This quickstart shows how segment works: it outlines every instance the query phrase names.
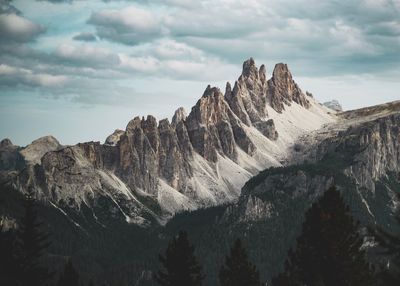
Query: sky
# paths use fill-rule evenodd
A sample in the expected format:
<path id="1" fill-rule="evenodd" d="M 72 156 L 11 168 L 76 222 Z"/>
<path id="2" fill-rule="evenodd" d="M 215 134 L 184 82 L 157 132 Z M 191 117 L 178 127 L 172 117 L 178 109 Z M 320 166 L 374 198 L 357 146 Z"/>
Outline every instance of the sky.
<path id="1" fill-rule="evenodd" d="M 253 56 L 258 66 L 265 64 L 270 75 L 275 64 L 281 62 L 287 63 L 296 81 L 304 91 L 309 91 L 321 102 L 337 99 L 346 110 L 400 99 L 400 0 L 192 0 L 47 0 L 0 0 L 0 138 L 10 138 L 14 144 L 25 145 L 42 136 L 53 135 L 64 145 L 88 141 L 102 141 L 117 128 L 124 129 L 131 118 L 151 114 L 159 119 L 170 118 L 178 107 L 183 106 L 188 112 L 200 97 L 208 84 L 224 89 L 227 81 L 233 82 L 240 76 L 243 61 Z"/>

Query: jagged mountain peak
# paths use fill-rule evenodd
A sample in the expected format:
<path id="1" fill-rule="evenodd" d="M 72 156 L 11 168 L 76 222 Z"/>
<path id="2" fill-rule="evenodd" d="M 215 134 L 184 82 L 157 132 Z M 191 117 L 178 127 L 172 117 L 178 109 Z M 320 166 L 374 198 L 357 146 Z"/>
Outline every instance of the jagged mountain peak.
<path id="1" fill-rule="evenodd" d="M 160 120 L 158 125 L 158 129 L 161 134 L 163 132 L 170 129 L 171 127 L 171 125 L 168 118 L 163 118 L 165 119 Z"/>
<path id="2" fill-rule="evenodd" d="M 212 96 L 219 95 L 221 94 L 221 90 L 217 87 L 211 87 L 211 85 L 208 85 L 205 90 L 202 96 L 204 99 L 204 97 L 208 97 Z"/>
<path id="3" fill-rule="evenodd" d="M 283 63 L 277 63 L 274 68 L 273 72 L 272 77 L 274 80 L 292 80 L 292 75 L 289 69 L 287 64 Z"/>
<path id="4" fill-rule="evenodd" d="M 144 130 L 153 130 L 157 129 L 158 123 L 157 124 L 157 119 L 153 116 L 151 115 L 147 115 L 146 120 L 143 116 L 141 122 L 141 128 Z"/>
<path id="5" fill-rule="evenodd" d="M 266 68 L 264 64 L 263 63 L 260 67 L 259 72 L 259 77 L 262 83 L 265 83 L 266 79 Z"/>
<path id="6" fill-rule="evenodd" d="M 179 107 L 174 113 L 172 120 L 172 125 L 175 126 L 180 122 L 186 120 L 187 115 L 186 111 L 183 107 Z"/>
<path id="7" fill-rule="evenodd" d="M 225 92 L 225 98 L 229 97 L 230 96 L 232 92 L 232 88 L 230 82 L 228 82 L 226 83 Z"/>
<path id="8" fill-rule="evenodd" d="M 303 133 L 319 128 L 322 124 L 335 120 L 311 98 L 307 101 L 305 96 L 293 80 L 285 81 L 266 80 L 266 69 L 264 65 L 257 69 L 254 59 L 251 58 L 243 63 L 243 71 L 233 87 L 227 82 L 224 95 L 218 87 L 207 86 L 203 94 L 187 115 L 183 108 L 176 109 L 171 124 L 168 119 L 157 120 L 154 116 L 141 117 L 137 116 L 130 120 L 125 130 L 117 130 L 107 138 L 104 145 L 97 142 L 89 142 L 65 147 L 56 145 L 51 149 L 44 149 L 31 162 L 41 163 L 30 169 L 15 163 L 20 157 L 27 158 L 17 149 L 4 153 L 7 160 L 0 161 L 0 167 L 15 174 L 22 169 L 20 174 L 14 177 L 13 183 L 22 190 L 32 185 L 38 189 L 42 196 L 58 206 L 63 204 L 63 200 L 77 198 L 70 206 L 79 209 L 81 203 L 91 202 L 96 203 L 96 198 L 103 197 L 118 209 L 127 222 L 149 220 L 153 218 L 159 220 L 179 211 L 229 202 L 238 198 L 240 189 L 245 181 L 260 170 L 270 166 L 280 166 L 288 146 Z M 311 105 L 315 108 L 307 110 Z M 27 164 L 29 160 L 21 160 Z"/>
<path id="9" fill-rule="evenodd" d="M 285 105 L 290 106 L 293 101 L 305 108 L 310 108 L 310 101 L 297 84 L 293 79 L 292 75 L 287 65 L 283 63 L 279 63 L 275 65 L 272 77 L 268 82 L 268 92 L 271 106 L 277 111 L 281 112 L 285 109 Z"/>
<path id="10" fill-rule="evenodd" d="M 242 76 L 246 78 L 249 77 L 258 77 L 258 68 L 256 67 L 254 59 L 251 57 L 243 63 L 242 74 Z"/>
<path id="11" fill-rule="evenodd" d="M 141 120 L 139 116 L 134 117 L 132 120 L 131 119 L 127 125 L 126 130 L 126 132 L 131 132 L 137 128 L 140 128 L 141 126 Z"/>

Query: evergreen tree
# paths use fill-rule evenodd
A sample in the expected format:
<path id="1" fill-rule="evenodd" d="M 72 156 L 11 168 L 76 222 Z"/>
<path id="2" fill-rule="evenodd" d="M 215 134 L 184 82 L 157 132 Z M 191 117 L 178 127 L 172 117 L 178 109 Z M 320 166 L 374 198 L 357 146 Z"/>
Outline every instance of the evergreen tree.
<path id="1" fill-rule="evenodd" d="M 60 276 L 58 281 L 57 286 L 79 286 L 79 275 L 72 263 L 71 260 L 68 260 L 66 264 L 63 272 Z"/>
<path id="2" fill-rule="evenodd" d="M 285 263 L 285 272 L 273 280 L 273 286 L 280 286 L 304 285 L 311 286 L 333 286 L 376 285 L 371 268 L 365 257 L 365 252 L 361 249 L 363 240 L 358 231 L 360 225 L 354 221 L 352 217 L 349 209 L 345 204 L 340 194 L 335 187 L 331 187 L 306 213 L 302 233 L 297 240 L 297 245 L 295 250 L 289 251 L 288 259 Z"/>
<path id="3" fill-rule="evenodd" d="M 46 267 L 43 266 L 43 259 L 44 251 L 49 247 L 48 236 L 40 230 L 42 224 L 39 221 L 33 189 L 29 189 L 24 201 L 25 213 L 21 221 L 20 227 L 17 233 L 17 242 L 18 247 L 17 251 L 17 255 L 21 272 L 19 276 L 21 286 L 29 285 L 32 286 L 44 286 L 52 276 Z"/>
<path id="4" fill-rule="evenodd" d="M 225 258 L 225 265 L 222 266 L 219 275 L 220 285 L 223 286 L 260 286 L 261 284 L 260 280 L 259 273 L 256 268 L 256 266 L 249 262 L 245 249 L 243 247 L 240 239 L 237 239 L 234 244 L 230 251 L 230 255 Z"/>
<path id="5" fill-rule="evenodd" d="M 15 255 L 15 247 L 14 240 L 15 242 L 15 237 L 14 233 L 10 230 L 5 231 L 3 225 L 0 225 L 0 285 L 15 286 L 17 285 L 16 278 L 18 274 L 19 276 L 18 270 L 18 266 L 17 261 Z"/>
<path id="6" fill-rule="evenodd" d="M 154 276 L 159 285 L 166 286 L 200 286 L 204 277 L 202 273 L 202 269 L 197 260 L 194 254 L 194 248 L 190 243 L 188 239 L 186 231 L 180 231 L 176 238 L 175 236 L 166 249 L 165 256 L 159 255 L 159 260 L 165 269 L 165 271 L 160 271 Z"/>

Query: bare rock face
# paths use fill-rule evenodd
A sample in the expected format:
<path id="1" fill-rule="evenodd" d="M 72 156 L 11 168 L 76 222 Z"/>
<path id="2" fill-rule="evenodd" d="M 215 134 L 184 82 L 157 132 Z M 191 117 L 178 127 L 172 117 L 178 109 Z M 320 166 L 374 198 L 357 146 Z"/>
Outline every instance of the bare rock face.
<path id="1" fill-rule="evenodd" d="M 52 136 L 45 136 L 33 141 L 33 142 L 21 150 L 20 153 L 28 163 L 33 165 L 36 164 L 40 164 L 40 160 L 43 156 L 45 154 L 48 152 L 57 150 L 61 148 L 61 146 L 57 139 Z"/>
<path id="2" fill-rule="evenodd" d="M 363 187 L 374 192 L 375 190 L 375 182 L 387 174 L 387 173 L 400 174 L 400 115 L 396 114 L 373 121 L 368 124 L 346 130 L 346 131 L 339 135 L 347 141 L 345 146 L 341 142 L 339 146 L 343 148 L 350 146 L 356 147 L 359 152 L 355 157 L 355 163 L 349 168 L 345 170 L 346 175 L 355 177 L 358 183 Z"/>
<path id="3" fill-rule="evenodd" d="M 125 132 L 125 131 L 118 129 L 116 129 L 113 133 L 106 138 L 105 143 L 106 144 L 112 146 L 116 146 L 119 141 L 121 137 Z"/>
<path id="4" fill-rule="evenodd" d="M 160 121 L 158 128 L 160 141 L 159 160 L 159 172 L 161 177 L 165 178 L 169 185 L 178 190 L 182 191 L 186 188 L 185 178 L 191 177 L 192 173 L 191 168 L 188 162 L 191 157 L 191 147 L 182 144 L 182 149 L 181 147 L 177 133 L 167 119 L 165 119 Z M 187 132 L 186 134 L 182 136 L 187 136 Z"/>
<path id="5" fill-rule="evenodd" d="M 302 106 L 306 108 L 310 107 L 309 101 L 301 90 L 298 86 L 294 81 L 290 72 L 286 64 L 281 63 L 276 65 L 273 74 L 272 78 L 268 82 L 268 94 L 272 108 L 279 112 L 281 112 L 285 109 L 284 105 L 289 105 L 293 102 L 295 102 Z"/>
<path id="6" fill-rule="evenodd" d="M 275 125 L 273 119 L 268 119 L 270 120 L 257 122 L 256 121 L 255 126 L 263 135 L 271 140 L 277 140 L 278 138 L 278 133 L 276 130 Z"/>
<path id="7" fill-rule="evenodd" d="M 186 120 L 187 115 L 185 109 L 182 107 L 181 107 L 176 110 L 172 119 L 172 125 L 175 126 L 180 122 Z"/>
<path id="8" fill-rule="evenodd" d="M 263 66 L 258 70 L 253 59 L 251 58 L 243 63 L 243 67 L 242 74 L 236 82 L 232 91 L 230 91 L 230 85 L 226 87 L 225 97 L 234 113 L 240 118 L 242 122 L 249 126 L 254 122 L 258 122 L 267 116 L 266 105 L 267 99 L 266 94 L 267 90 L 265 70 L 265 66 Z"/>
<path id="9" fill-rule="evenodd" d="M 229 121 L 234 119 L 233 114 L 219 89 L 208 86 L 205 91 L 202 97 L 193 108 L 186 121 L 187 130 L 192 144 L 196 151 L 207 160 L 214 162 L 217 162 L 217 152 L 224 154 L 233 159 L 234 159 L 236 155 L 234 135 Z"/>

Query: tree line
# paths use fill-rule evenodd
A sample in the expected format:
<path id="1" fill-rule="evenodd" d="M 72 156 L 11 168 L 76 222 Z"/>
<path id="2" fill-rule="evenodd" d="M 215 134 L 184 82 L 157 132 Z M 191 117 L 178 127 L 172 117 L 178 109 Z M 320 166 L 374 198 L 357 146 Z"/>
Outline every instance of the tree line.
<path id="1" fill-rule="evenodd" d="M 379 229 L 371 229 L 370 231 L 391 261 L 383 266 L 375 267 L 368 262 L 365 251 L 365 239 L 360 233 L 359 223 L 353 219 L 350 210 L 335 187 L 331 187 L 306 212 L 301 234 L 297 239 L 295 246 L 289 250 L 282 273 L 272 279 L 272 286 L 332 286 L 336 285 L 351 286 L 364 285 L 384 286 L 400 285 L 400 238 Z M 41 230 L 42 226 L 37 213 L 33 190 L 29 190 L 24 199 L 24 213 L 18 228 L 6 230 L 0 224 L 0 285 L 17 286 L 75 286 L 94 285 L 93 282 L 83 283 L 71 260 L 67 259 L 63 270 L 57 275 L 44 266 L 46 250 L 49 246 L 49 236 Z M 169 243 L 165 252 L 158 257 L 162 268 L 154 274 L 154 281 L 161 286 L 201 286 L 206 275 L 195 255 L 195 247 L 190 243 L 187 232 L 181 231 Z M 236 239 L 219 272 L 219 285 L 224 286 L 259 286 L 268 284 L 260 280 L 260 272 L 250 260 L 240 239 Z"/>

